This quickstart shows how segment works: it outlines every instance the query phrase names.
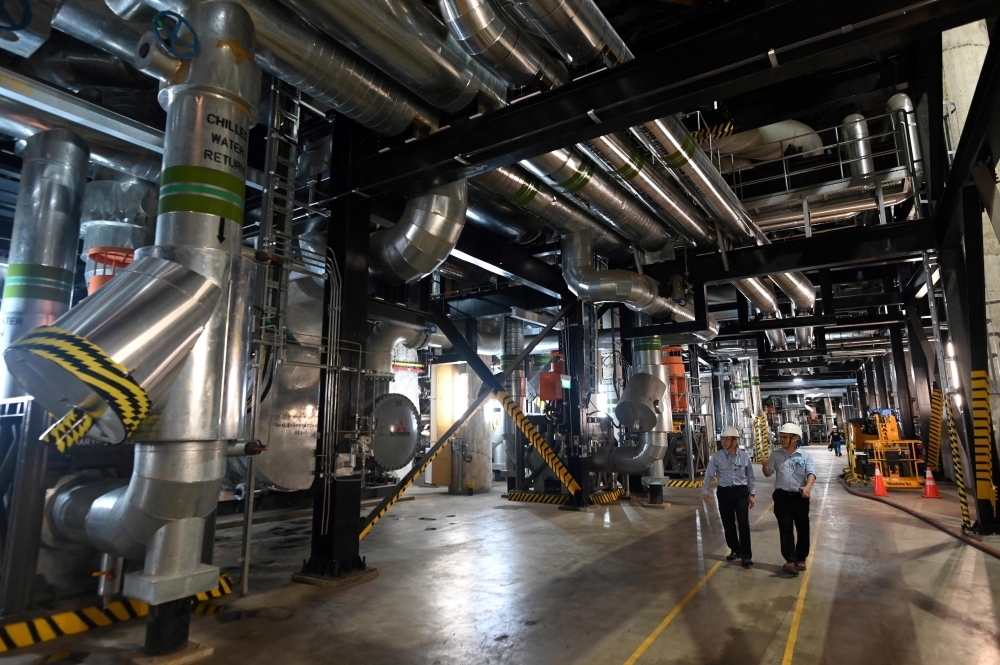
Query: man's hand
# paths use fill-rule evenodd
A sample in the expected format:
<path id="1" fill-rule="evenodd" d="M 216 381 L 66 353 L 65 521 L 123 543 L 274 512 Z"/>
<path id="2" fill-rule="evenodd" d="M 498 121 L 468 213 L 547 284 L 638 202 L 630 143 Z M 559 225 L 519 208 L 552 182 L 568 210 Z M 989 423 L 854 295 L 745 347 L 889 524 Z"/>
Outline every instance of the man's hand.
<path id="1" fill-rule="evenodd" d="M 804 498 L 810 498 L 811 494 L 811 487 L 807 486 L 806 486 L 801 489 L 801 493 Z"/>
<path id="2" fill-rule="evenodd" d="M 702 496 L 703 499 L 706 503 L 710 501 L 710 498 L 711 494 L 709 493 L 704 493 Z"/>
<path id="3" fill-rule="evenodd" d="M 753 495 L 749 495 L 749 507 L 750 509 L 754 508 L 755 504 L 755 498 Z"/>

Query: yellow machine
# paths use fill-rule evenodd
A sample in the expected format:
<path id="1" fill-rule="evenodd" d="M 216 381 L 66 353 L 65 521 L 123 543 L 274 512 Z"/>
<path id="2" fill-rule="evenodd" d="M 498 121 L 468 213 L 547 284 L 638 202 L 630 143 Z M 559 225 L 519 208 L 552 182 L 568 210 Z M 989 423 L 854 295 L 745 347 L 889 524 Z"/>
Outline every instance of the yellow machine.
<path id="1" fill-rule="evenodd" d="M 848 447 L 851 466 L 850 474 L 860 479 L 855 472 L 854 451 L 865 453 L 870 463 L 879 465 L 885 484 L 888 488 L 907 489 L 922 489 L 924 482 L 922 471 L 924 460 L 919 457 L 920 440 L 901 439 L 898 423 L 895 416 L 875 414 L 869 420 L 869 426 L 865 428 L 853 421 L 850 426 L 849 443 L 854 445 Z"/>

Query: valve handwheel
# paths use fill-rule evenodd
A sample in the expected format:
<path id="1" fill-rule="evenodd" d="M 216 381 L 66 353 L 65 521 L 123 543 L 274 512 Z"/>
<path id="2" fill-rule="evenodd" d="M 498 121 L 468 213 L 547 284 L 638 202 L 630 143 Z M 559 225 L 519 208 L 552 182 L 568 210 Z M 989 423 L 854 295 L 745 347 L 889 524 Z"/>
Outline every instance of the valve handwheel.
<path id="1" fill-rule="evenodd" d="M 5 30 L 13 32 L 19 31 L 28 27 L 33 19 L 33 15 L 30 0 L 21 0 L 20 2 L 22 9 L 22 18 L 18 21 L 13 18 L 7 8 L 7 4 L 6 0 L 0 0 L 0 30 Z"/>
<path id="2" fill-rule="evenodd" d="M 197 56 L 200 48 L 198 37 L 189 21 L 177 13 L 168 10 L 158 12 L 153 19 L 154 34 L 158 42 L 166 52 L 175 58 L 182 60 L 192 59 Z"/>

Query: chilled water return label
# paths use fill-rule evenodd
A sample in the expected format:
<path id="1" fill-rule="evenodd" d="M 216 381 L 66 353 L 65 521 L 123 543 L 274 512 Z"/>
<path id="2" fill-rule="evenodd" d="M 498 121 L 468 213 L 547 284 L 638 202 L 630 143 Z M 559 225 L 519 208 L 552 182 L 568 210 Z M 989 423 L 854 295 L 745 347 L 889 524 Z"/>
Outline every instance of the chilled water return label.
<path id="1" fill-rule="evenodd" d="M 11 298 L 20 298 L 52 301 L 68 305 L 71 299 L 74 275 L 72 271 L 57 267 L 53 267 L 39 264 L 11 264 L 8 268 L 2 296 L 4 300 Z"/>
<path id="2" fill-rule="evenodd" d="M 239 106 L 227 100 L 192 95 L 177 99 L 172 106 L 168 130 L 180 128 L 176 145 L 170 145 L 167 150 L 167 165 L 161 177 L 159 214 L 174 212 L 189 212 L 202 213 L 230 220 L 242 226 L 244 210 L 249 116 Z"/>

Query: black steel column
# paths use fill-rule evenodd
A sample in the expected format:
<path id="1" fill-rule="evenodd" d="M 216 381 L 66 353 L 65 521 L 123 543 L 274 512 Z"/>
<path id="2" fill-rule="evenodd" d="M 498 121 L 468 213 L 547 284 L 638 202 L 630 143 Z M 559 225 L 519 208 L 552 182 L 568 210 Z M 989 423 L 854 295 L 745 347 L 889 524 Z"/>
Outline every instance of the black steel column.
<path id="1" fill-rule="evenodd" d="M 924 347 L 918 340 L 923 331 L 915 330 L 912 321 L 907 321 L 907 337 L 910 351 L 909 355 L 915 394 L 914 395 L 917 405 L 921 439 L 925 451 L 927 450 L 930 427 L 931 403 L 931 387 L 930 372 L 928 364 L 929 359 L 925 356 Z"/>
<path id="2" fill-rule="evenodd" d="M 887 376 L 885 370 L 885 364 L 882 357 L 871 357 L 871 364 L 874 370 L 876 382 L 876 389 L 878 400 L 879 408 L 884 409 L 889 408 Z"/>
<path id="3" fill-rule="evenodd" d="M 721 397 L 720 375 L 718 373 L 718 367 L 713 367 L 712 378 L 712 384 L 714 423 L 716 437 L 720 434 L 723 426 L 722 422 L 724 414 L 722 410 Z"/>
<path id="4" fill-rule="evenodd" d="M 187 646 L 188 642 L 192 602 L 192 598 L 183 598 L 158 605 L 150 606 L 147 618 L 147 628 L 143 653 L 149 656 L 158 656 L 170 654 L 179 651 Z"/>
<path id="5" fill-rule="evenodd" d="M 359 552 L 361 475 L 334 476 L 337 456 L 351 453 L 352 442 L 347 435 L 356 430 L 360 416 L 357 395 L 365 393 L 360 371 L 339 373 L 336 409 L 337 421 L 331 421 L 334 416 L 321 409 L 318 425 L 320 436 L 317 448 L 317 478 L 313 485 L 314 503 L 311 554 L 303 569 L 303 573 L 317 576 L 340 575 L 365 566 Z M 331 302 L 330 283 L 326 287 L 326 307 L 342 307 L 340 363 L 344 367 L 360 369 L 363 365 L 362 353 L 368 334 L 367 312 L 368 292 L 368 257 L 370 206 L 368 199 L 358 196 L 347 196 L 333 201 L 330 206 L 328 245 L 342 271 L 340 303 Z M 337 116 L 332 126 L 333 154 L 329 192 L 352 190 L 355 179 L 354 166 L 359 160 L 375 151 L 374 134 L 345 117 Z M 328 381 L 325 369 L 321 374 L 319 404 L 326 404 Z M 324 354 L 321 363 L 332 362 L 332 356 Z M 324 458 L 332 457 L 331 463 L 324 469 Z M 323 335 L 327 340 L 332 332 L 324 328 Z M 324 314 L 324 327 L 329 318 Z"/>
<path id="6" fill-rule="evenodd" d="M 878 398 L 878 391 L 875 380 L 874 371 L 874 362 L 870 359 L 864 363 L 865 381 L 867 388 L 869 401 L 868 402 L 870 407 L 876 410 L 882 408 Z"/>
<path id="7" fill-rule="evenodd" d="M 13 443 L 17 457 L 8 516 L 8 523 L 0 584 L 0 616 L 7 616 L 28 610 L 31 601 L 32 589 L 36 576 L 44 513 L 49 446 L 40 442 L 39 438 L 47 428 L 50 418 L 44 409 L 30 401 L 26 405 L 26 410 L 19 438 Z"/>
<path id="8" fill-rule="evenodd" d="M 857 392 L 858 396 L 857 405 L 859 412 L 858 418 L 866 418 L 868 411 L 868 405 L 864 379 L 864 370 L 862 366 L 856 371 L 857 385 Z"/>
<path id="9" fill-rule="evenodd" d="M 733 396 L 732 376 L 731 374 L 723 381 L 724 385 L 725 413 L 726 419 L 725 426 L 734 426 L 734 417 L 732 404 Z"/>
<path id="10" fill-rule="evenodd" d="M 905 360 L 901 328 L 893 325 L 890 329 L 890 334 L 893 368 L 895 379 L 895 394 L 903 431 L 904 438 L 911 439 L 915 438 L 908 380 L 908 374 Z M 911 347 L 911 358 L 914 353 Z M 922 353 L 917 348 L 916 353 Z"/>

